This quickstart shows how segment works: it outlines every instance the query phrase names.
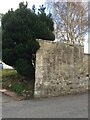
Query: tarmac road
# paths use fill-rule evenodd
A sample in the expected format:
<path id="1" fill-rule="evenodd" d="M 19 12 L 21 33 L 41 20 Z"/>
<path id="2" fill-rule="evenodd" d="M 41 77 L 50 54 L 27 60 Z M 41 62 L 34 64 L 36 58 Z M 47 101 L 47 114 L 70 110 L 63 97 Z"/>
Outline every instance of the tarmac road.
<path id="1" fill-rule="evenodd" d="M 80 94 L 76 95 L 72 95 L 57 97 L 49 98 L 34 100 L 18 101 L 16 101 L 4 95 L 3 96 L 2 101 L 3 99 L 2 108 L 2 117 L 5 118 L 88 118 L 88 94 Z"/>

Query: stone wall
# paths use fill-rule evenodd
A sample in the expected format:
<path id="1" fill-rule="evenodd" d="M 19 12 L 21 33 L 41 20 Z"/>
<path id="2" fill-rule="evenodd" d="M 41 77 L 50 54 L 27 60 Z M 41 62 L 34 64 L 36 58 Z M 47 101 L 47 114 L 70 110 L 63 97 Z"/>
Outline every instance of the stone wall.
<path id="1" fill-rule="evenodd" d="M 83 46 L 74 45 L 70 45 L 65 43 L 59 42 L 54 42 L 39 40 L 40 45 L 40 49 L 38 51 L 36 55 L 36 72 L 35 74 L 36 76 L 34 96 L 37 97 L 41 97 L 58 96 L 68 94 L 78 93 L 87 91 L 88 87 L 88 80 L 86 76 L 88 76 L 88 70 L 86 66 L 86 64 L 83 64 L 87 61 L 87 57 L 84 54 L 84 50 Z"/>

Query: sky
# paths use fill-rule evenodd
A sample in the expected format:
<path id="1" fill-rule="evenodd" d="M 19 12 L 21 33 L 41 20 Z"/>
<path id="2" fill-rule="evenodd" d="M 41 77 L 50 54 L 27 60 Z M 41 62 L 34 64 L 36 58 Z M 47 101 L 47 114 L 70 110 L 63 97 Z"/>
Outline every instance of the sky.
<path id="1" fill-rule="evenodd" d="M 38 7 L 40 6 L 38 5 L 42 5 L 45 1 L 45 0 L 0 0 L 0 13 L 6 13 L 9 9 L 13 8 L 14 10 L 17 9 L 18 6 L 20 2 L 24 1 L 25 3 L 27 1 L 28 3 L 28 7 L 31 8 L 32 8 L 32 5 L 35 4 L 37 8 Z"/>
<path id="2" fill-rule="evenodd" d="M 89 33 L 88 33 L 85 38 L 86 40 L 84 43 L 84 53 L 89 53 L 90 55 L 90 38 L 89 40 L 90 36 L 89 34 L 90 34 L 90 33 Z"/>
<path id="3" fill-rule="evenodd" d="M 31 8 L 33 4 L 35 4 L 37 8 L 38 7 L 40 6 L 38 5 L 42 5 L 42 4 L 46 2 L 44 1 L 51 2 L 59 1 L 57 0 L 0 0 L 0 13 L 5 13 L 11 8 L 15 9 L 14 10 L 18 7 L 19 3 L 23 1 L 26 2 L 27 1 L 28 3 L 28 7 L 30 7 Z M 81 2 L 86 2 L 90 0 L 74 0 L 75 1 L 81 1 L 79 2 L 83 1 Z M 72 1 L 74 1 L 72 0 L 67 0 L 71 2 Z M 59 0 L 60 1 L 66 1 L 64 0 Z"/>
<path id="4" fill-rule="evenodd" d="M 23 1 L 26 2 L 27 1 L 28 3 L 28 7 L 31 8 L 32 8 L 33 3 L 36 7 L 37 8 L 41 5 L 45 3 L 46 0 L 4 0 L 0 0 L 0 13 L 6 14 L 4 13 L 8 12 L 8 9 L 9 11 L 12 7 L 14 11 L 16 9 L 17 9 L 19 5 L 19 3 Z M 85 53 L 90 53 L 89 46 L 90 48 L 90 42 L 89 45 L 87 41 L 86 43 L 85 41 L 84 47 L 85 45 L 84 50 Z M 88 34 L 86 37 L 86 41 L 88 40 Z M 55 0 L 47 0 L 48 2 L 53 1 Z M 89 1 L 87 0 L 82 0 L 85 1 Z"/>

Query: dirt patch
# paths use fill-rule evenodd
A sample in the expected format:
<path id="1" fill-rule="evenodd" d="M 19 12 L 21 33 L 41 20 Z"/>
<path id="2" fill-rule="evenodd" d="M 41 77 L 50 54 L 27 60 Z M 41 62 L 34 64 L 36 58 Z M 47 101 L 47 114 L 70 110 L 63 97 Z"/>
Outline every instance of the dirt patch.
<path id="1" fill-rule="evenodd" d="M 24 100 L 24 97 L 23 96 L 19 96 L 14 92 L 4 89 L 0 89 L 0 92 L 8 96 L 13 98 L 14 100 L 19 101 Z"/>

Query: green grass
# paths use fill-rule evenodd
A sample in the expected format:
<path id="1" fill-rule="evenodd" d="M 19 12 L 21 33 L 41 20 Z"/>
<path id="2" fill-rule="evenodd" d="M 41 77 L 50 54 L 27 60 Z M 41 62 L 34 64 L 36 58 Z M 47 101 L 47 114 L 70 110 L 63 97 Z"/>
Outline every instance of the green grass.
<path id="1" fill-rule="evenodd" d="M 5 76 L 9 76 L 12 75 L 10 76 L 15 75 L 17 74 L 17 71 L 13 69 L 3 69 L 2 71 L 2 75 Z"/>
<path id="2" fill-rule="evenodd" d="M 30 80 L 26 81 L 25 78 L 18 74 L 16 70 L 12 69 L 3 69 L 2 72 L 2 88 L 7 89 L 8 89 L 15 92 L 19 95 L 23 95 L 26 99 L 28 99 L 32 97 L 33 97 L 34 89 L 34 80 Z"/>

